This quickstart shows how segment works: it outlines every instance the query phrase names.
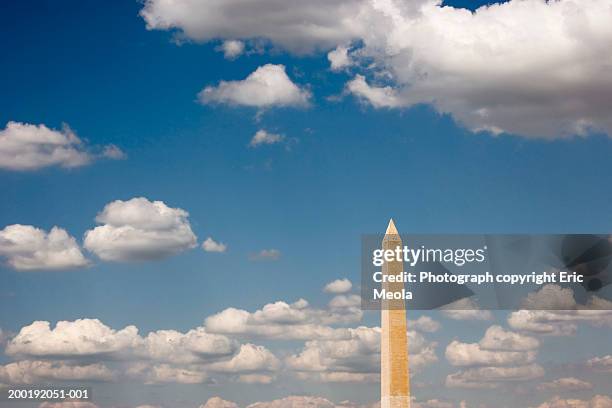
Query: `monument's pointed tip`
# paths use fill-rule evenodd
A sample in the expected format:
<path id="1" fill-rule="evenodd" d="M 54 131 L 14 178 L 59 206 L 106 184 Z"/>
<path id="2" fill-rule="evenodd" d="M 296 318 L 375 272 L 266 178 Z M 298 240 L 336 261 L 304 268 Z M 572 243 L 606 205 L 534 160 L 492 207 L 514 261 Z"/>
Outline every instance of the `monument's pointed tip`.
<path id="1" fill-rule="evenodd" d="M 390 220 L 385 234 L 388 235 L 398 235 L 398 232 L 396 227 L 392 218 Z"/>

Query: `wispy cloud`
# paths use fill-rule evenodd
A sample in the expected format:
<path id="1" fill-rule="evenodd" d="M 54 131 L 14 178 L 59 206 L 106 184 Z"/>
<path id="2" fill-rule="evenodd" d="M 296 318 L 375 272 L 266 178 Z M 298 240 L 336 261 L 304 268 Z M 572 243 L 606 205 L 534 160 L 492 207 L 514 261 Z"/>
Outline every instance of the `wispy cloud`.
<path id="1" fill-rule="evenodd" d="M 255 261 L 275 261 L 281 258 L 281 251 L 277 249 L 263 249 L 258 252 L 250 255 L 248 259 Z"/>

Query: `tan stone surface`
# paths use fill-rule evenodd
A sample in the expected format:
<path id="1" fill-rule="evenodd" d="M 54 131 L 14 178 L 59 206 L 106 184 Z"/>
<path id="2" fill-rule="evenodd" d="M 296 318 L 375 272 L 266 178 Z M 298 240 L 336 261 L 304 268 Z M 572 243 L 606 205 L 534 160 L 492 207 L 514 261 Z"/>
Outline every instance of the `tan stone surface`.
<path id="1" fill-rule="evenodd" d="M 405 305 L 404 300 L 391 300 L 382 302 L 381 319 L 381 408 L 410 408 L 410 391 L 408 358 L 407 325 Z M 391 219 L 383 241 L 383 249 L 393 249 L 403 244 L 394 223 Z M 383 274 L 397 274 L 403 272 L 403 262 L 393 261 L 384 264 L 382 268 Z M 393 283 L 383 283 L 383 287 L 389 291 L 402 291 L 403 283 Z"/>

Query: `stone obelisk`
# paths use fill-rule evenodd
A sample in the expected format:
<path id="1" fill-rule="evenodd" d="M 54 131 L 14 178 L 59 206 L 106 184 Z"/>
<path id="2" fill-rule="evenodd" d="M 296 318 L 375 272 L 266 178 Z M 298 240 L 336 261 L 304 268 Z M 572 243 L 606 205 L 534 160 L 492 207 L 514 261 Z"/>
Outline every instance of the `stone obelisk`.
<path id="1" fill-rule="evenodd" d="M 410 408 L 410 393 L 408 356 L 407 325 L 405 303 L 403 299 L 394 299 L 392 300 L 383 300 L 381 304 L 381 408 Z M 389 249 L 394 250 L 398 246 L 402 245 L 401 239 L 391 218 L 382 243 L 383 250 Z M 382 269 L 383 275 L 397 275 L 403 272 L 403 261 L 384 262 Z M 384 289 L 388 292 L 401 292 L 404 287 L 403 283 L 399 282 L 387 283 L 382 284 Z"/>

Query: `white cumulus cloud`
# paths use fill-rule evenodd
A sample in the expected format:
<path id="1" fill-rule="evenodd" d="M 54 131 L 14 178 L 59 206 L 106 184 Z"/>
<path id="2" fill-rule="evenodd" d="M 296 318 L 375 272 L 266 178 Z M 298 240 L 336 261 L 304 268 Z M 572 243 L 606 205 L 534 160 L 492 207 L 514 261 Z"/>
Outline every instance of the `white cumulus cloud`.
<path id="1" fill-rule="evenodd" d="M 111 381 L 113 378 L 113 372 L 101 363 L 81 365 L 71 364 L 61 361 L 37 361 L 23 360 L 18 362 L 10 363 L 0 367 L 0 380 L 12 384 L 37 384 L 47 381 Z"/>
<path id="2" fill-rule="evenodd" d="M 159 259 L 173 255 L 196 246 L 197 239 L 191 228 L 188 218 L 189 214 L 184 209 L 168 207 L 163 201 L 151 201 L 141 196 L 127 201 L 117 200 L 106 205 L 102 211 L 97 215 L 96 220 L 101 225 L 85 233 L 84 246 L 103 260 L 114 261 L 126 261 Z"/>
<path id="3" fill-rule="evenodd" d="M 237 404 L 234 402 L 225 400 L 219 397 L 213 397 L 208 399 L 206 403 L 199 406 L 201 407 L 198 408 L 239 408 Z"/>
<path id="4" fill-rule="evenodd" d="M 148 29 L 175 30 L 183 37 L 198 41 L 264 39 L 277 46 L 296 53 L 337 49 L 330 59 L 342 65 L 343 53 L 336 48 L 359 43 L 355 58 L 370 77 L 356 76 L 348 85 L 349 91 L 376 107 L 400 108 L 429 103 L 439 112 L 451 114 L 458 122 L 473 130 L 487 130 L 495 133 L 508 132 L 529 137 L 553 138 L 599 131 L 612 134 L 612 121 L 607 108 L 612 92 L 611 55 L 607 52 L 612 42 L 612 11 L 608 0 L 560 0 L 556 1 L 514 0 L 483 6 L 474 11 L 445 5 L 440 0 L 391 0 L 287 1 L 280 9 L 276 0 L 264 0 L 250 6 L 240 0 L 210 2 L 147 0 L 141 12 Z M 386 84 L 373 85 L 380 74 L 389 79 Z"/>
<path id="5" fill-rule="evenodd" d="M 5 353 L 12 357 L 39 358 L 108 358 L 114 360 L 142 359 L 161 363 L 184 364 L 204 363 L 232 357 L 239 348 L 239 343 L 222 335 L 209 333 L 201 326 L 183 333 L 173 330 L 161 330 L 150 332 L 144 337 L 140 336 L 136 327 L 131 325 L 119 330 L 112 329 L 97 319 L 79 319 L 74 321 L 59 321 L 53 329 L 48 321 L 36 321 L 22 328 L 7 344 Z"/>
<path id="6" fill-rule="evenodd" d="M 537 389 L 541 391 L 575 391 L 588 390 L 593 388 L 593 385 L 591 383 L 572 377 L 568 377 L 564 378 L 560 378 L 556 380 L 548 382 L 543 383 L 538 385 Z"/>
<path id="7" fill-rule="evenodd" d="M 177 29 L 183 37 L 199 41 L 208 41 L 220 38 L 227 39 L 251 39 L 266 38 L 285 48 L 301 53 L 311 51 L 315 48 L 325 49 L 349 42 L 353 37 L 354 18 L 364 2 L 359 0 L 334 1 L 320 0 L 308 1 L 290 0 L 283 3 L 281 8 L 276 0 L 264 0 L 254 4 L 249 4 L 239 0 L 229 0 L 214 2 L 195 2 L 187 0 L 172 1 L 156 0 L 147 0 L 140 14 L 146 23 L 147 29 L 168 30 Z"/>
<path id="8" fill-rule="evenodd" d="M 285 362 L 287 367 L 295 372 L 297 377 L 301 379 L 323 382 L 372 382 L 379 381 L 380 365 L 380 327 L 361 327 L 347 329 L 347 335 L 336 338 L 309 340 L 301 351 L 286 358 Z M 436 343 L 427 341 L 422 334 L 414 331 L 408 331 L 408 344 L 410 352 L 412 374 L 438 360 L 435 351 Z"/>
<path id="9" fill-rule="evenodd" d="M 537 408 L 612 408 L 612 399 L 608 396 L 600 395 L 596 395 L 589 400 L 571 399 L 563 399 L 557 396 L 550 400 L 539 405 Z"/>
<path id="10" fill-rule="evenodd" d="M 146 363 L 138 362 L 129 367 L 126 373 L 131 378 L 140 380 L 147 384 L 163 384 L 168 383 L 191 384 L 197 384 L 204 383 L 208 378 L 207 373 L 201 369 L 197 368 L 181 367 L 174 366 L 167 364 L 160 364 L 150 365 Z"/>
<path id="11" fill-rule="evenodd" d="M 125 157 L 124 153 L 115 145 L 103 146 L 100 153 L 94 153 L 95 149 L 88 146 L 67 126 L 60 130 L 51 129 L 43 124 L 37 125 L 10 121 L 4 129 L 0 131 L 0 169 L 4 169 L 16 171 L 31 171 L 45 167 L 56 166 L 71 168 L 87 165 L 99 157 L 104 157 L 112 159 L 119 159 Z"/>
<path id="12" fill-rule="evenodd" d="M 612 373 L 612 355 L 606 355 L 606 356 L 590 358 L 587 362 L 587 367 L 600 371 Z"/>
<path id="13" fill-rule="evenodd" d="M 465 388 L 476 389 L 497 388 L 501 383 L 509 381 L 512 382 L 529 381 L 544 376 L 544 370 L 539 364 L 528 364 L 530 365 L 503 367 L 492 367 L 492 366 L 472 368 L 448 375 L 446 379 L 446 386 L 453 388 Z"/>
<path id="14" fill-rule="evenodd" d="M 309 91 L 301 88 L 292 81 L 288 76 L 283 65 L 266 64 L 258 68 L 243 80 L 229 81 L 222 81 L 216 86 L 209 86 L 203 89 L 198 95 L 200 102 L 204 104 L 218 103 L 223 104 L 248 106 L 260 108 L 276 107 L 307 107 L 311 96 Z"/>
<path id="15" fill-rule="evenodd" d="M 352 284 L 350 280 L 346 278 L 338 279 L 333 281 L 326 284 L 323 290 L 328 293 L 333 293 L 337 294 L 349 292 L 352 288 Z"/>
<path id="16" fill-rule="evenodd" d="M 208 368 L 213 371 L 228 372 L 232 373 L 239 372 L 264 371 L 274 371 L 280 367 L 280 361 L 265 347 L 248 343 L 242 345 L 238 353 L 229 360 L 212 363 Z"/>
<path id="17" fill-rule="evenodd" d="M 271 133 L 262 129 L 257 131 L 249 143 L 249 147 L 256 147 L 262 145 L 267 145 L 276 144 L 281 142 L 286 138 L 280 134 Z"/>
<path id="18" fill-rule="evenodd" d="M 350 66 L 353 63 L 349 54 L 349 48 L 345 46 L 339 46 L 327 54 L 327 57 L 330 63 L 330 66 L 333 71 L 338 71 L 345 68 Z"/>
<path id="19" fill-rule="evenodd" d="M 54 227 L 48 232 L 32 226 L 16 224 L 5 227 L 0 232 L 0 256 L 4 257 L 11 267 L 18 270 L 41 270 L 66 269 L 86 266 L 90 263 L 83 255 L 75 239 L 62 228 Z"/>
<path id="20" fill-rule="evenodd" d="M 482 7 L 475 11 L 443 6 L 434 1 L 417 1 L 406 4 L 390 0 L 374 4 L 372 15 L 376 14 L 379 29 L 364 33 L 365 53 L 380 61 L 393 78 L 399 106 L 411 106 L 421 103 L 431 104 L 440 112 L 449 113 L 469 128 L 508 132 L 534 137 L 554 137 L 588 133 L 590 129 L 612 131 L 612 124 L 601 102 L 612 94 L 612 79 L 607 68 L 611 62 L 609 55 L 602 58 L 602 51 L 612 42 L 612 30 L 606 22 L 612 17 L 612 11 L 607 0 L 584 2 L 569 0 L 546 2 L 535 0 L 506 2 Z"/>
<path id="21" fill-rule="evenodd" d="M 177 364 L 193 364 L 217 360 L 220 358 L 227 358 L 232 356 L 238 348 L 238 343 L 234 340 L 222 335 L 207 333 L 204 328 L 199 327 L 184 333 L 173 330 L 159 330 L 154 332 L 150 332 L 145 338 L 138 342 L 138 346 L 135 350 L 135 354 L 140 357 L 153 360 L 159 362 Z"/>
<path id="22" fill-rule="evenodd" d="M 505 351 L 529 351 L 538 349 L 540 344 L 539 340 L 535 338 L 521 334 L 512 332 L 504 329 L 498 325 L 493 325 L 487 329 L 484 336 L 477 345 L 484 350 Z"/>
<path id="23" fill-rule="evenodd" d="M 227 245 L 223 243 L 215 241 L 212 237 L 207 237 L 207 238 L 202 244 L 202 249 L 207 252 L 211 252 L 222 253 L 226 251 L 227 249 Z"/>
<path id="24" fill-rule="evenodd" d="M 538 350 L 540 344 L 538 340 L 521 334 L 508 331 L 499 326 L 495 325 L 489 328 L 479 343 L 465 343 L 454 340 L 447 346 L 445 356 L 451 365 L 464 368 L 463 370 L 446 376 L 446 387 L 461 388 L 496 388 L 504 381 L 525 381 L 544 376 L 544 369 L 535 362 Z"/>
<path id="25" fill-rule="evenodd" d="M 229 335 L 236 335 L 278 339 L 295 339 L 336 338 L 349 335 L 347 329 L 330 327 L 333 324 L 342 324 L 360 321 L 363 312 L 351 302 L 331 307 L 327 310 L 312 308 L 303 298 L 295 302 L 291 303 L 279 301 L 267 304 L 261 309 L 252 312 L 235 308 L 228 308 L 216 314 L 209 316 L 205 321 L 205 326 L 208 332 Z"/>
<path id="26" fill-rule="evenodd" d="M 536 353 L 532 351 L 527 352 L 490 350 L 482 349 L 478 343 L 464 343 L 454 340 L 447 346 L 445 355 L 450 364 L 454 366 L 493 366 L 518 365 L 532 363 L 535 359 Z"/>
<path id="27" fill-rule="evenodd" d="M 202 327 L 197 327 L 184 333 L 174 330 L 159 330 L 150 332 L 145 336 L 140 336 L 136 327 L 131 325 L 119 330 L 112 329 L 96 319 L 79 319 L 74 321 L 59 321 L 54 328 L 47 321 L 37 321 L 23 327 L 7 344 L 5 354 L 16 361 L 0 367 L 0 383 L 21 384 L 57 380 L 94 380 L 98 381 L 119 380 L 133 380 L 148 384 L 176 383 L 197 384 L 220 380 L 247 383 L 271 383 L 281 365 L 277 357 L 265 347 L 251 343 L 241 344 L 236 340 L 220 334 L 210 333 Z M 106 367 L 106 363 L 112 364 L 112 371 Z"/>
<path id="28" fill-rule="evenodd" d="M 422 316 L 417 319 L 408 321 L 408 327 L 412 329 L 424 332 L 431 333 L 438 331 L 441 327 L 440 323 L 428 316 Z"/>
<path id="29" fill-rule="evenodd" d="M 201 404 L 199 408 L 239 408 L 237 404 L 234 402 L 225 400 L 219 397 L 210 397 L 205 404 Z"/>
<path id="30" fill-rule="evenodd" d="M 242 55 L 245 49 L 245 45 L 243 41 L 235 40 L 226 40 L 217 48 L 224 53 L 224 58 L 231 60 L 235 59 Z"/>
<path id="31" fill-rule="evenodd" d="M 347 91 L 376 108 L 397 108 L 402 106 L 403 102 L 397 93 L 397 91 L 390 86 L 373 86 L 367 83 L 365 77 L 362 75 L 356 75 L 355 78 L 348 82 L 346 86 Z"/>
<path id="32" fill-rule="evenodd" d="M 4 352 L 10 356 L 47 357 L 60 356 L 76 356 L 85 357 L 118 352 L 135 346 L 141 341 L 136 326 L 128 326 L 121 330 L 114 330 L 105 325 L 97 319 L 80 319 L 73 321 L 59 321 L 53 329 L 48 321 L 36 321 L 29 325 L 22 327 L 18 334 L 9 341 Z"/>

